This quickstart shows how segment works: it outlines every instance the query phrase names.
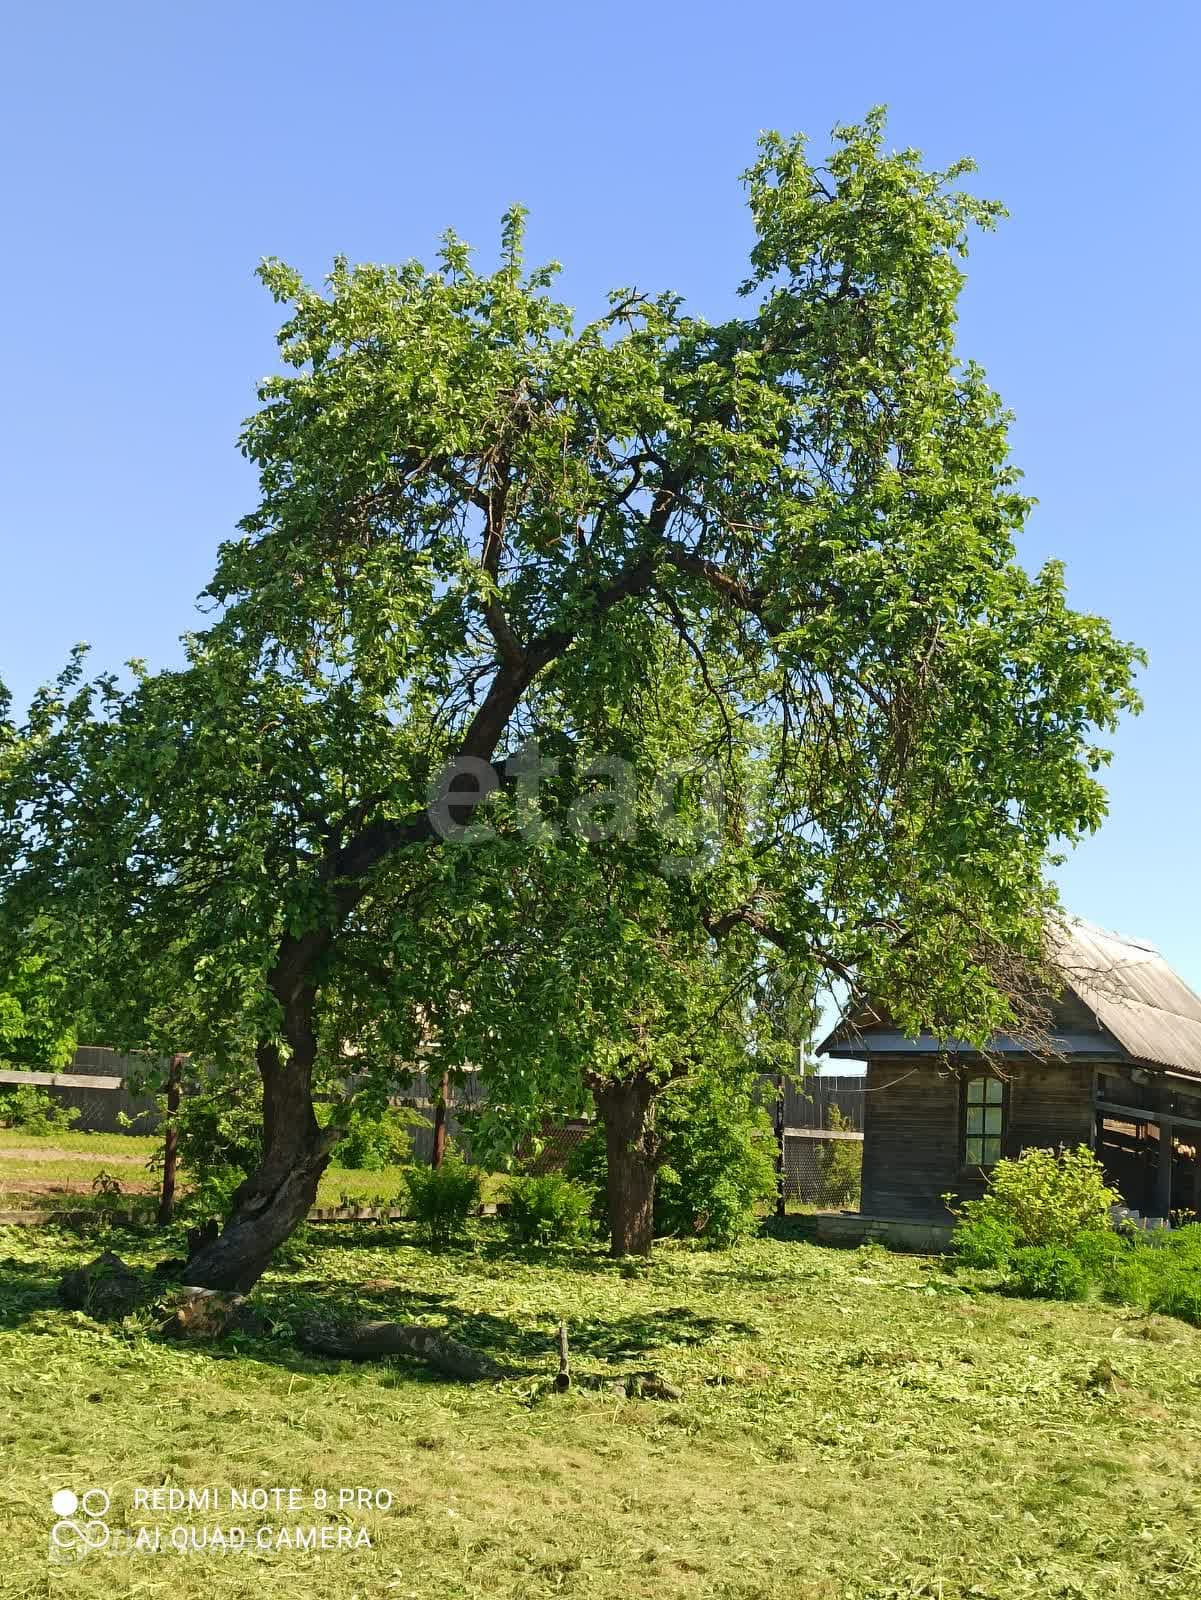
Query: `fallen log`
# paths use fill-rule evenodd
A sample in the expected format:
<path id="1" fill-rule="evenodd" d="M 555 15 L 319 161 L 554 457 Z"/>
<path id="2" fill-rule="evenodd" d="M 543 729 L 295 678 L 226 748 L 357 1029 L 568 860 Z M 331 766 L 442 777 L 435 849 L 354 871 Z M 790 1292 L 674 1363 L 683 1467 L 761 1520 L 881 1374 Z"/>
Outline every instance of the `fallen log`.
<path id="1" fill-rule="evenodd" d="M 335 1323 L 313 1319 L 298 1327 L 296 1337 L 300 1346 L 314 1353 L 349 1360 L 373 1360 L 398 1355 L 414 1357 L 446 1376 L 465 1381 L 513 1379 L 530 1379 L 531 1373 L 500 1363 L 485 1353 L 428 1326 L 382 1321 Z M 654 1371 L 620 1375 L 579 1374 L 570 1369 L 566 1323 L 559 1323 L 560 1371 L 553 1377 L 538 1377 L 531 1398 L 548 1391 L 561 1393 L 574 1386 L 622 1398 L 678 1401 L 683 1392 Z"/>
<path id="2" fill-rule="evenodd" d="M 481 1351 L 429 1327 L 384 1321 L 360 1321 L 341 1325 L 313 1322 L 302 1325 L 297 1336 L 303 1347 L 316 1353 L 350 1360 L 367 1360 L 396 1355 L 415 1357 L 448 1376 L 463 1380 L 491 1380 L 522 1375 L 514 1369 L 503 1366 Z"/>

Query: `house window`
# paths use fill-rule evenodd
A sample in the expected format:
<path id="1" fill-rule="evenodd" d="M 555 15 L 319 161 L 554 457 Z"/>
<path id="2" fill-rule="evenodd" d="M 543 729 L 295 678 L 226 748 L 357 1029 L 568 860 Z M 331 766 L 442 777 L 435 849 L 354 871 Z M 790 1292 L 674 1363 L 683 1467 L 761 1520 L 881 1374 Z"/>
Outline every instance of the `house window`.
<path id="1" fill-rule="evenodd" d="M 967 1081 L 964 1103 L 964 1161 L 967 1166 L 990 1167 L 1001 1159 L 1004 1112 L 1004 1084 L 999 1078 L 990 1075 L 973 1077 Z"/>

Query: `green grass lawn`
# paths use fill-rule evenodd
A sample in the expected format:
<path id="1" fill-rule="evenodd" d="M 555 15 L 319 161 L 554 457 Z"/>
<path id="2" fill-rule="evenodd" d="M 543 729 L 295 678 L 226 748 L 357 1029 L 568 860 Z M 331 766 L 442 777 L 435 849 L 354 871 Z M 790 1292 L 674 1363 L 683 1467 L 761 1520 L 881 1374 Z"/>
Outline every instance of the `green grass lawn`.
<path id="1" fill-rule="evenodd" d="M 161 1151 L 162 1138 L 119 1134 L 57 1133 L 42 1137 L 11 1129 L 0 1129 L 0 1209 L 36 1209 L 80 1207 L 89 1204 L 96 1177 L 103 1172 L 113 1177 L 130 1195 L 157 1190 L 162 1175 L 147 1166 L 149 1158 Z M 361 1205 L 382 1202 L 390 1206 L 403 1198 L 404 1186 L 400 1168 L 361 1172 L 332 1167 L 324 1173 L 317 1196 L 317 1206 L 330 1207 L 346 1202 Z M 500 1191 L 501 1181 L 489 1177 L 485 1183 L 485 1199 L 495 1199 Z M 179 1167 L 180 1192 L 186 1192 L 189 1180 L 185 1164 Z"/>
<path id="2" fill-rule="evenodd" d="M 0 1132 L 0 1160 L 6 1149 L 45 1147 L 77 1152 L 90 1158 L 115 1155 L 135 1157 L 143 1161 L 162 1146 L 160 1137 L 117 1133 L 113 1134 L 70 1131 L 57 1132 L 49 1136 L 32 1136 L 18 1128 L 2 1128 Z"/>
<path id="3" fill-rule="evenodd" d="M 481 1224 L 473 1248 L 434 1257 L 403 1228 L 311 1229 L 289 1263 L 266 1278 L 254 1297 L 275 1321 L 275 1337 L 192 1347 L 160 1341 L 146 1317 L 109 1327 L 56 1306 L 58 1272 L 95 1255 L 99 1240 L 12 1228 L 0 1240 L 0 1524 L 5 1528 L 0 1590 L 11 1595 L 186 1597 L 415 1597 L 420 1600 L 710 1596 L 874 1600 L 1036 1600 L 1201 1595 L 1201 1332 L 1183 1324 L 1103 1307 L 1021 1302 L 947 1275 L 936 1261 L 762 1239 L 725 1254 L 663 1249 L 645 1275 L 627 1275 L 597 1252 L 542 1258 L 510 1254 L 496 1228 Z M 48 1568 L 51 1492 L 97 1485 L 111 1493 L 113 1526 L 175 1526 L 183 1514 L 134 1508 L 134 1489 L 172 1488 L 296 1488 L 301 1512 L 191 1514 L 191 1525 L 308 1526 L 338 1513 L 310 1509 L 317 1490 L 387 1489 L 392 1508 L 341 1514 L 347 1529 L 366 1528 L 373 1548 L 319 1553 L 280 1547 L 242 1554 L 124 1553 Z M 302 1355 L 286 1330 L 313 1308 L 427 1322 L 500 1354 L 530 1376 L 494 1384 L 451 1384 L 404 1360 L 348 1365 Z M 568 1318 L 576 1366 L 597 1375 L 654 1368 L 683 1389 L 679 1402 L 628 1401 L 604 1392 L 539 1393 L 536 1377 L 554 1372 L 558 1317 Z M 169 1247 L 148 1235 L 110 1238 L 126 1259 L 150 1263 Z"/>

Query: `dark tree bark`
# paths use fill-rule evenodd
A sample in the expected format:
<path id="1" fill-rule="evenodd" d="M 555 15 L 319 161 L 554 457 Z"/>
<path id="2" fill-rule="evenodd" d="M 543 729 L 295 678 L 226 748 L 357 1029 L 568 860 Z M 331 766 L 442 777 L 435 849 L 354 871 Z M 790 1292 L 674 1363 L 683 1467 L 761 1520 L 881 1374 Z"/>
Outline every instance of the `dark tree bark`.
<path id="1" fill-rule="evenodd" d="M 167 1124 L 164 1139 L 164 1154 L 162 1184 L 157 1218 L 158 1226 L 167 1226 L 173 1220 L 176 1185 L 178 1146 L 178 1127 L 175 1120 L 180 1106 L 182 1069 L 185 1056 L 176 1053 L 171 1059 L 169 1069 L 166 1102 Z"/>
<path id="2" fill-rule="evenodd" d="M 314 1022 L 315 992 L 310 969 L 321 955 L 319 934 L 285 942 L 271 984 L 284 1012 L 284 1033 L 290 1052 L 286 1061 L 275 1044 L 261 1044 L 256 1055 L 264 1093 L 264 1144 L 259 1168 L 235 1191 L 230 1215 L 220 1235 L 189 1259 L 186 1270 L 188 1285 L 246 1293 L 258 1281 L 276 1249 L 306 1217 L 315 1200 L 319 1183 L 339 1133 L 318 1126 L 313 1104 L 313 1074 L 318 1046 Z"/>
<path id="3" fill-rule="evenodd" d="M 610 1229 L 610 1253 L 615 1257 L 650 1254 L 653 1242 L 653 1208 L 658 1153 L 653 1114 L 655 1087 L 645 1076 L 605 1084 L 593 1091 L 605 1130 L 607 1162 L 607 1198 Z"/>
<path id="4" fill-rule="evenodd" d="M 435 1107 L 431 1164 L 435 1169 L 442 1165 L 445 1157 L 447 1138 L 447 1115 L 450 1090 L 448 1073 L 443 1072 L 439 1092 Z"/>

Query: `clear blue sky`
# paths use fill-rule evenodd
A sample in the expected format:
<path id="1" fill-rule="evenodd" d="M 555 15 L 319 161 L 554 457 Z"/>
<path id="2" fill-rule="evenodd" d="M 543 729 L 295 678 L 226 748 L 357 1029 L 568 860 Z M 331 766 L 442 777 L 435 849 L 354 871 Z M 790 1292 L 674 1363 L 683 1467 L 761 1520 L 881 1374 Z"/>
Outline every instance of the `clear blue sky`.
<path id="1" fill-rule="evenodd" d="M 238 425 L 273 358 L 274 309 L 251 275 L 260 256 L 276 253 L 318 277 L 336 251 L 360 260 L 426 256 L 447 224 L 489 250 L 500 211 L 514 199 L 530 206 L 533 252 L 566 262 L 566 298 L 588 311 L 610 284 L 678 288 L 699 311 L 721 315 L 742 272 L 749 233 L 737 180 L 763 127 L 808 131 L 821 146 L 831 125 L 888 102 L 894 143 L 919 145 L 937 163 L 970 152 L 980 163 L 979 189 L 1007 203 L 1013 217 L 972 256 L 961 338 L 1016 413 L 1015 453 L 1040 504 L 1023 548 L 1027 564 L 1063 556 L 1077 605 L 1104 613 L 1152 652 L 1145 715 L 1117 739 L 1110 821 L 1061 874 L 1067 903 L 1090 919 L 1151 938 L 1201 988 L 1198 700 L 1201 690 L 1201 562 L 1196 511 L 1199 221 L 1196 67 L 1201 40 L 1192 5 L 1032 4 L 713 4 L 460 3 L 454 10 L 348 0 L 340 6 L 276 0 L 82 4 L 5 6 L 1 72 L 4 376 L 0 397 L 0 672 L 22 701 L 80 638 L 92 641 L 97 664 L 172 660 L 219 541 L 254 500 L 253 478 L 233 447 Z"/>

